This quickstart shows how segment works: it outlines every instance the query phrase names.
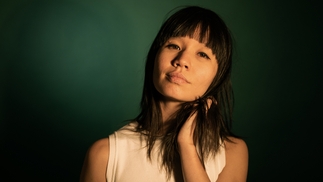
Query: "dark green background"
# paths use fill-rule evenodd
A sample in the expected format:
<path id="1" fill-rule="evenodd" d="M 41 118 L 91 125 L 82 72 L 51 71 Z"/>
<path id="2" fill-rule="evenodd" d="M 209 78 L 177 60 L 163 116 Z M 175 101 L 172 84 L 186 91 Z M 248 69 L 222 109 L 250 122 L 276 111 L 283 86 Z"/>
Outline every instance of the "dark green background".
<path id="1" fill-rule="evenodd" d="M 183 0 L 143 1 L 121 0 L 117 1 L 81 0 L 47 0 L 9 0 L 0 2 L 0 95 L 1 171 L 0 180 L 16 181 L 21 180 L 50 181 L 77 181 L 87 148 L 96 140 L 106 136 L 123 125 L 123 121 L 133 118 L 138 114 L 143 77 L 145 55 L 167 12 L 180 5 L 199 5 L 216 11 L 225 21 L 232 31 L 236 44 L 233 73 L 233 81 L 236 99 L 234 119 L 234 131 L 239 135 L 244 136 L 249 147 L 250 161 L 248 181 L 252 182 L 281 181 L 316 181 L 322 178 L 322 141 L 320 124 L 323 120 L 322 115 L 322 32 L 322 6 L 317 1 L 267 0 L 252 0 L 248 1 L 232 0 Z"/>

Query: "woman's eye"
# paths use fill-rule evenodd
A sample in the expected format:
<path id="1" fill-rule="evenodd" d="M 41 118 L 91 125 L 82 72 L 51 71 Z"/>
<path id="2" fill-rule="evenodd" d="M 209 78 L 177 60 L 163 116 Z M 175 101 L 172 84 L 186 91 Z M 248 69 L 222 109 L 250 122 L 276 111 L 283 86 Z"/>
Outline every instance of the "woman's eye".
<path id="1" fill-rule="evenodd" d="M 172 49 L 180 50 L 180 47 L 175 44 L 170 44 L 166 46 L 167 48 Z"/>
<path id="2" fill-rule="evenodd" d="M 202 57 L 208 59 L 210 59 L 208 55 L 207 54 L 203 52 L 199 52 L 198 54 Z"/>

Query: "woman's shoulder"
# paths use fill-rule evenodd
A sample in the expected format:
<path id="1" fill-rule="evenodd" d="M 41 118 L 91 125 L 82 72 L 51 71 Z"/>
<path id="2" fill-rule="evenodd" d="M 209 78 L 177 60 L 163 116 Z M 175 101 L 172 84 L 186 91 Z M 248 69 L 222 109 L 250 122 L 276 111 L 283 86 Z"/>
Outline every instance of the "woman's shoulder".
<path id="1" fill-rule="evenodd" d="M 137 133 L 136 131 L 137 123 L 135 122 L 130 122 L 119 129 L 117 130 L 112 134 L 108 137 L 100 139 L 94 142 L 89 149 L 88 152 L 89 155 L 93 154 L 93 157 L 98 157 L 103 156 L 103 157 L 107 155 L 109 151 L 109 148 L 110 138 L 113 139 L 113 134 L 114 136 L 117 132 L 118 135 L 127 135 Z"/>
<path id="2" fill-rule="evenodd" d="M 109 135 L 110 139 L 115 140 L 126 140 L 137 139 L 141 137 L 141 131 L 140 133 L 137 129 L 138 123 L 136 122 L 130 122 L 125 125 L 111 134 Z"/>
<path id="3" fill-rule="evenodd" d="M 138 123 L 136 121 L 132 121 L 126 124 L 118 130 L 115 132 L 119 132 L 128 133 L 126 132 L 132 133 L 137 131 L 137 129 Z"/>
<path id="4" fill-rule="evenodd" d="M 248 168 L 248 149 L 247 145 L 244 140 L 234 137 L 230 137 L 227 139 L 230 139 L 224 142 L 225 146 L 226 164 L 223 170 L 219 176 L 219 180 L 217 181 L 246 181 Z"/>
<path id="5" fill-rule="evenodd" d="M 109 138 L 103 138 L 94 142 L 88 150 L 85 158 L 82 170 L 81 177 L 81 181 L 90 181 L 91 178 L 95 181 L 105 181 L 105 171 L 107 164 L 109 156 Z"/>
<path id="6" fill-rule="evenodd" d="M 224 141 L 225 145 L 225 147 L 226 151 L 233 152 L 237 151 L 244 152 L 248 152 L 247 144 L 246 143 L 243 139 L 234 137 L 229 137 L 227 138 L 229 139 Z"/>
<path id="7" fill-rule="evenodd" d="M 109 148 L 109 137 L 105 137 L 107 138 L 103 138 L 96 141 L 92 144 L 89 150 L 89 152 L 91 152 L 97 154 L 106 152 L 110 151 L 108 150 Z"/>
<path id="8" fill-rule="evenodd" d="M 103 138 L 98 140 L 93 143 L 89 149 L 88 153 L 101 154 L 101 152 L 104 156 L 107 152 L 109 152 L 109 144 L 111 139 L 113 140 L 116 134 L 119 136 L 118 139 L 119 137 L 125 135 L 134 134 L 138 132 L 136 132 L 137 122 L 130 122 L 128 123 L 119 129 L 110 134 L 109 137 Z"/>

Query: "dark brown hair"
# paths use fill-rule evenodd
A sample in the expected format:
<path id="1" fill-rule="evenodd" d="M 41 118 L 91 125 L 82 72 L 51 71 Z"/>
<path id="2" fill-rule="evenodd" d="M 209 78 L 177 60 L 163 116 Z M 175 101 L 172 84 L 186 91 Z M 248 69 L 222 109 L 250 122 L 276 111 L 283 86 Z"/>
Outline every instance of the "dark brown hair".
<path id="1" fill-rule="evenodd" d="M 224 140 L 228 140 L 228 136 L 233 136 L 231 131 L 233 100 L 233 94 L 230 77 L 232 61 L 232 42 L 230 33 L 227 27 L 223 21 L 217 14 L 210 10 L 195 6 L 191 6 L 178 10 L 164 22 L 153 42 L 148 53 L 146 61 L 144 85 L 141 103 L 141 113 L 135 118 L 138 123 L 137 131 L 147 134 L 147 144 L 148 150 L 147 154 L 149 158 L 153 147 L 158 136 L 163 130 L 163 123 L 160 105 L 161 95 L 155 88 L 153 84 L 153 71 L 155 60 L 159 50 L 170 37 L 181 37 L 188 36 L 195 39 L 194 33 L 198 30 L 199 34 L 198 41 L 207 45 L 213 52 L 216 56 L 218 63 L 218 70 L 215 77 L 204 95 L 194 101 L 183 103 L 181 108 L 175 114 L 171 120 L 172 126 L 168 127 L 167 133 L 163 133 L 161 149 L 163 165 L 167 170 L 169 175 L 174 169 L 177 152 L 177 136 L 180 129 L 192 112 L 197 111 L 196 125 L 194 133 L 194 139 L 202 161 L 211 154 L 215 155 Z M 207 99 L 210 98 L 214 101 L 206 113 Z"/>

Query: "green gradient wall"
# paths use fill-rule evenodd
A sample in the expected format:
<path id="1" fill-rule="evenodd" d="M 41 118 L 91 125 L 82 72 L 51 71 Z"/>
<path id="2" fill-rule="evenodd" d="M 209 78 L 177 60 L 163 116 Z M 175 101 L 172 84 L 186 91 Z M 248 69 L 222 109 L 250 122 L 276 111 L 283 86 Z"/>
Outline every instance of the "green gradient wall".
<path id="1" fill-rule="evenodd" d="M 77 181 L 87 148 L 96 140 L 106 136 L 123 125 L 125 120 L 133 118 L 138 114 L 143 78 L 145 56 L 152 41 L 167 13 L 172 9 L 181 5 L 199 5 L 214 10 L 226 21 L 232 32 L 236 43 L 233 78 L 236 99 L 234 129 L 237 134 L 244 136 L 250 151 L 250 164 L 248 181 L 294 181 L 302 179 L 313 181 L 319 177 L 318 168 L 309 168 L 322 163 L 318 145 L 319 122 L 323 121 L 320 113 L 322 100 L 322 26 L 318 3 L 314 1 L 299 3 L 290 0 L 276 1 L 243 1 L 235 0 L 217 1 L 213 0 L 141 1 L 123 0 L 119 1 L 75 0 L 64 1 L 16 0 L 0 3 L 0 109 L 1 155 L 3 159 L 1 164 L 5 169 L 1 173 L 0 181 L 7 178 L 11 181 L 30 179 L 37 181 Z"/>

